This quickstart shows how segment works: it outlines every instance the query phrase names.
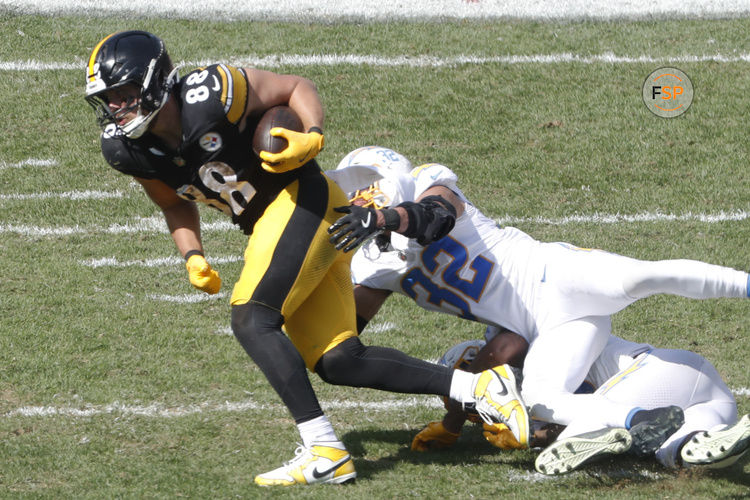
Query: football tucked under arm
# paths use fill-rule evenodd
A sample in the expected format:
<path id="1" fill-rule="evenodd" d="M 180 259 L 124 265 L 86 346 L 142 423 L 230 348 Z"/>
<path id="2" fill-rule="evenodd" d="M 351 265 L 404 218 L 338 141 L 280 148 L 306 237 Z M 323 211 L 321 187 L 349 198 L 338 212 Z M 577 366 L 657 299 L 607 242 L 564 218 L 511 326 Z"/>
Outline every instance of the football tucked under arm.
<path id="1" fill-rule="evenodd" d="M 291 107 L 285 106 L 275 106 L 266 111 L 256 127 L 253 138 L 253 151 L 263 160 L 261 166 L 269 172 L 281 173 L 301 167 L 314 158 L 322 149 L 324 145 L 324 139 L 321 128 L 312 127 L 307 132 L 303 132 L 303 125 L 301 119 Z"/>
<path id="2" fill-rule="evenodd" d="M 288 147 L 288 142 L 285 138 L 277 136 L 271 134 L 271 130 L 278 127 L 298 132 L 303 131 L 303 125 L 301 120 L 294 110 L 287 106 L 274 106 L 265 112 L 258 123 L 254 132 L 252 145 L 254 153 L 260 157 L 262 151 L 274 154 L 279 153 Z"/>

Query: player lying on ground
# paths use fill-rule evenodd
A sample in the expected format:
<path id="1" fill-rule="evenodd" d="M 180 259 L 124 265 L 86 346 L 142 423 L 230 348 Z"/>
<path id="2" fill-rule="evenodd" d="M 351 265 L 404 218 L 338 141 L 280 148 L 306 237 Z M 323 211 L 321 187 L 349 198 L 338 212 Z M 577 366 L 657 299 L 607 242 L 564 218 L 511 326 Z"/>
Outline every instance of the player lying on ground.
<path id="1" fill-rule="evenodd" d="M 360 327 L 372 318 L 391 292 L 403 293 L 425 309 L 444 312 L 489 325 L 501 326 L 522 336 L 529 345 L 523 368 L 523 397 L 536 419 L 568 426 L 583 414 L 597 415 L 604 427 L 629 428 L 645 416 L 633 404 L 608 399 L 600 394 L 575 394 L 607 343 L 611 332 L 611 315 L 641 298 L 660 293 L 699 299 L 724 297 L 748 298 L 750 280 L 746 272 L 690 260 L 642 261 L 598 250 L 584 249 L 565 243 L 542 243 L 513 227 L 501 227 L 481 213 L 459 190 L 457 177 L 447 166 L 431 163 L 413 169 L 404 157 L 386 148 L 368 147 L 352 152 L 342 160 L 337 171 L 328 173 L 351 194 L 352 206 L 337 209 L 347 214 L 329 228 L 332 244 L 349 251 L 364 243 L 351 262 Z M 633 444 L 636 448 L 654 444 L 649 440 Z M 415 237 L 416 233 L 432 235 L 429 241 Z M 662 413 L 649 418 L 666 418 Z"/>
<path id="2" fill-rule="evenodd" d="M 744 415 L 738 422 L 735 398 L 710 362 L 696 353 L 683 350 L 653 348 L 649 345 L 630 342 L 611 335 L 603 351 L 595 361 L 579 391 L 596 393 L 612 401 L 629 404 L 646 409 L 672 406 L 680 408 L 685 417 L 650 429 L 656 439 L 663 441 L 653 455 L 631 448 L 632 438 L 624 428 L 606 428 L 597 415 L 582 414 L 565 428 L 550 428 L 539 422 L 532 422 L 532 427 L 537 427 L 529 446 L 545 448 L 535 461 L 537 470 L 548 475 L 569 472 L 604 455 L 629 452 L 640 457 L 653 456 L 666 467 L 695 466 L 726 467 L 737 461 L 750 447 L 750 416 Z M 447 351 L 440 363 L 473 371 L 481 371 L 496 363 L 511 362 L 518 367 L 528 346 L 520 336 L 489 326 L 485 335 L 486 341 L 469 341 L 461 343 Z M 446 401 L 447 412 L 441 422 L 431 422 L 413 440 L 412 449 L 422 451 L 449 447 L 456 441 L 466 419 L 471 417 L 461 407 Z M 509 432 L 486 425 L 485 437 L 494 445 L 504 449 L 522 448 Z"/>

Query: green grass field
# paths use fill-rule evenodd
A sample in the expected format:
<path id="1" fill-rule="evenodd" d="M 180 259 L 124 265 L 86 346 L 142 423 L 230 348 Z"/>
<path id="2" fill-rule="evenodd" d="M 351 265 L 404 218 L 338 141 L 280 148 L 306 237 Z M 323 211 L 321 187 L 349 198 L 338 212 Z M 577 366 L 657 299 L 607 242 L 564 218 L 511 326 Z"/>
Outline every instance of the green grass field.
<path id="1" fill-rule="evenodd" d="M 467 428 L 453 451 L 422 454 L 408 450 L 413 435 L 442 414 L 437 398 L 408 396 L 314 384 L 331 420 L 356 460 L 356 485 L 265 491 L 252 485 L 252 477 L 292 458 L 298 437 L 291 418 L 229 331 L 229 298 L 198 301 L 180 261 L 152 266 L 150 260 L 177 256 L 158 212 L 131 180 L 107 167 L 98 149 L 98 127 L 83 97 L 84 61 L 94 44 L 107 33 L 126 28 L 149 29 L 164 38 L 174 61 L 225 60 L 236 64 L 273 55 L 353 54 L 381 59 L 426 56 L 443 61 L 462 56 L 575 54 L 584 57 L 609 53 L 624 57 L 683 58 L 676 62 L 449 63 L 445 65 L 291 64 L 270 69 L 304 75 L 316 81 L 327 108 L 326 145 L 318 160 L 328 170 L 356 146 L 379 144 L 396 149 L 416 163 L 441 162 L 458 172 L 463 191 L 488 215 L 507 220 L 539 239 L 602 248 L 644 259 L 691 258 L 748 270 L 750 188 L 747 115 L 750 68 L 747 61 L 689 61 L 689 56 L 748 54 L 750 20 L 538 23 L 522 21 L 366 24 L 221 23 L 152 19 L 130 20 L 24 16 L 0 12 L 0 62 L 78 63 L 80 69 L 0 70 L 0 99 L 4 125 L 0 149 L 0 498 L 258 498 L 262 497 L 347 498 L 744 498 L 750 490 L 750 458 L 725 471 L 667 471 L 656 463 L 619 458 L 561 477 L 547 478 L 533 472 L 534 451 L 502 453 L 485 443 L 478 428 Z M 750 319 L 746 302 L 735 300 L 698 301 L 658 296 L 640 302 L 614 317 L 614 333 L 629 339 L 694 350 L 709 358 L 736 392 L 740 414 L 750 412 Z M 421 358 L 436 359 L 457 341 L 482 335 L 483 327 L 418 310 L 409 301 L 393 298 L 362 337 L 366 342 L 396 347 Z M 686 115 L 669 121 L 652 115 L 641 101 L 641 84 L 652 70 L 668 64 L 684 70 L 693 80 L 696 98 Z M 226 229 L 219 214 L 204 210 L 204 242 L 209 259 L 228 258 L 217 267 L 229 291 L 240 270 L 245 241 L 240 231 Z M 605 215 L 642 215 L 642 221 L 605 223 Z M 29 165 L 28 159 L 49 160 L 49 164 Z"/>

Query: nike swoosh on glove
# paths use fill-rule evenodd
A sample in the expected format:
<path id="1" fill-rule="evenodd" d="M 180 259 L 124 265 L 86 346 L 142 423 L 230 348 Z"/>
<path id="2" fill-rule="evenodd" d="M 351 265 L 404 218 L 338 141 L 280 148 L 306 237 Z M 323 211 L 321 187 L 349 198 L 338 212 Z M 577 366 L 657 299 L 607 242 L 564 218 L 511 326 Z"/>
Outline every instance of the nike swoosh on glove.
<path id="1" fill-rule="evenodd" d="M 186 267 L 188 271 L 191 284 L 196 288 L 210 294 L 216 294 L 220 290 L 221 284 L 221 280 L 217 271 L 213 270 L 204 257 L 197 254 L 191 256 L 186 263 Z"/>
<path id="2" fill-rule="evenodd" d="M 453 445 L 459 437 L 459 433 L 454 433 L 447 431 L 441 422 L 430 422 L 427 426 L 414 437 L 411 446 L 411 451 L 424 451 L 447 448 Z"/>
<path id="3" fill-rule="evenodd" d="M 332 225 L 328 229 L 328 233 L 332 235 L 329 241 L 335 245 L 336 250 L 342 250 L 348 252 L 354 249 L 362 243 L 382 230 L 382 228 L 377 228 L 377 214 L 375 209 L 371 207 L 362 207 L 355 205 L 350 206 L 334 207 L 336 212 L 348 214 L 339 219 Z"/>
<path id="4" fill-rule="evenodd" d="M 266 171 L 274 173 L 283 173 L 301 167 L 316 156 L 324 147 L 324 138 L 322 134 L 314 129 L 306 133 L 298 132 L 279 127 L 274 127 L 269 132 L 272 136 L 281 137 L 287 140 L 288 146 L 282 151 L 276 154 L 266 151 L 262 151 L 258 154 L 263 161 L 261 164 Z"/>

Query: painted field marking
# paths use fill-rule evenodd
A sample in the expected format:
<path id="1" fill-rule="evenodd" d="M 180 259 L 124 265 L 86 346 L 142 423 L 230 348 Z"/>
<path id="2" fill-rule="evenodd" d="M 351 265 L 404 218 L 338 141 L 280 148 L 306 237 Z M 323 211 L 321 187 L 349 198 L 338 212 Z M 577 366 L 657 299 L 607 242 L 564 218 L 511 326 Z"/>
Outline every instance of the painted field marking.
<path id="1" fill-rule="evenodd" d="M 8 411 L 1 415 L 2 418 L 21 417 L 92 417 L 111 414 L 118 415 L 169 418 L 205 413 L 220 412 L 272 411 L 287 412 L 286 407 L 279 403 L 261 403 L 249 399 L 244 401 L 232 402 L 213 402 L 207 401 L 193 404 L 169 406 L 159 403 L 144 405 L 135 405 L 118 402 L 102 405 L 83 404 L 76 406 L 25 406 Z M 376 401 L 333 400 L 320 401 L 324 410 L 344 410 L 359 409 L 371 411 L 390 411 L 417 408 L 443 408 L 443 402 L 438 396 L 411 396 L 395 399 Z M 750 393 L 748 388 L 731 389 L 734 395 L 747 397 Z"/>
<path id="2" fill-rule="evenodd" d="M 265 56 L 250 55 L 244 56 L 230 56 L 221 60 L 208 59 L 193 61 L 180 61 L 179 65 L 186 68 L 199 67 L 219 62 L 225 62 L 235 66 L 247 66 L 265 68 L 317 66 L 358 66 L 432 68 L 496 64 L 512 65 L 533 64 L 547 65 L 552 64 L 660 64 L 664 65 L 675 64 L 713 62 L 722 64 L 750 62 L 750 54 L 746 53 L 727 55 L 723 54 L 663 56 L 640 55 L 636 56 L 620 55 L 609 52 L 596 55 L 585 55 L 570 53 L 538 54 L 510 54 L 498 56 L 477 56 L 467 55 L 440 57 L 436 56 L 413 56 L 407 55 L 392 57 L 373 55 L 341 54 L 277 54 Z M 32 60 L 18 60 L 14 61 L 0 61 L 0 71 L 63 71 L 72 70 L 83 71 L 86 64 L 84 60 L 47 62 Z"/>
<path id="3" fill-rule="evenodd" d="M 638 214 L 604 214 L 576 215 L 557 218 L 535 217 L 518 217 L 506 216 L 495 219 L 501 225 L 528 223 L 551 225 L 586 224 L 603 224 L 682 221 L 708 223 L 716 223 L 736 221 L 743 221 L 750 218 L 750 213 L 744 209 L 713 214 L 697 213 L 670 214 L 659 212 L 645 212 Z M 105 226 L 40 226 L 24 224 L 0 224 L 0 234 L 14 234 L 31 237 L 60 237 L 74 235 L 159 233 L 168 234 L 167 226 L 161 215 L 145 218 L 137 218 L 128 223 Z M 202 223 L 201 229 L 207 232 L 236 230 L 236 226 L 227 220 Z"/>
<path id="4" fill-rule="evenodd" d="M 0 170 L 7 169 L 15 168 L 36 167 L 45 167 L 57 165 L 56 161 L 52 159 L 42 159 L 28 158 L 30 159 L 23 160 L 19 162 L 8 162 L 0 161 Z"/>
<path id="5" fill-rule="evenodd" d="M 85 190 L 83 191 L 72 191 L 56 193 L 52 192 L 44 192 L 21 194 L 23 193 L 11 194 L 0 194 L 0 200 L 43 200 L 52 198 L 55 199 L 66 199 L 75 201 L 92 199 L 97 200 L 120 198 L 124 196 L 122 192 L 118 191 L 111 192 L 91 190 Z"/>
<path id="6" fill-rule="evenodd" d="M 403 20 L 431 20 L 468 19 L 478 20 L 501 19 L 548 21 L 561 20 L 672 19 L 704 19 L 740 17 L 750 12 L 750 7 L 745 0 L 664 0 L 657 2 L 594 0 L 538 0 L 534 2 L 515 2 L 480 0 L 421 0 L 417 2 L 385 2 L 379 0 L 256 0 L 249 2 L 218 0 L 205 0 L 201 2 L 132 0 L 125 2 L 103 2 L 96 0 L 0 0 L 0 7 L 5 7 L 16 13 L 96 17 L 115 16 L 121 19 L 144 16 L 170 19 L 195 19 L 219 21 L 251 20 L 297 22 L 322 22 L 329 23 L 333 20 L 344 20 L 364 22 Z M 16 30 L 15 36 L 26 36 L 21 30 Z"/>
<path id="7" fill-rule="evenodd" d="M 198 303 L 212 301 L 229 297 L 229 292 L 221 292 L 211 295 L 200 292 L 202 293 L 174 295 L 164 294 L 147 294 L 147 298 L 156 301 L 184 304 Z"/>
<path id="8" fill-rule="evenodd" d="M 107 267 L 144 267 L 149 268 L 167 266 L 183 266 L 185 262 L 183 258 L 173 255 L 174 256 L 147 259 L 127 260 L 120 260 L 115 257 L 109 257 L 94 259 L 82 260 L 78 263 L 83 266 L 92 268 Z M 221 264 L 238 262 L 243 260 L 242 256 L 211 256 L 209 261 L 213 264 Z"/>

